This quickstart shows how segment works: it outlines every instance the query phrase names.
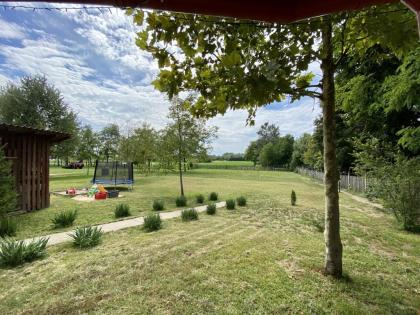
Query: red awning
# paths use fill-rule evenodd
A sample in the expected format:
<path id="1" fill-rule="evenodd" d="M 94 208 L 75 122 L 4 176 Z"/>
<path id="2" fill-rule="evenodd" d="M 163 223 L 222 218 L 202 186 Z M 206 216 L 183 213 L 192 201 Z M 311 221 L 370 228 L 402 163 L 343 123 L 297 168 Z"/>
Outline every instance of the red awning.
<path id="1" fill-rule="evenodd" d="M 190 0 L 89 0 L 85 1 L 81 0 L 73 0 L 51 1 L 45 1 L 47 2 L 76 3 L 86 4 L 105 5 L 110 5 L 122 7 L 135 7 L 159 10 L 164 10 L 178 12 L 193 13 L 218 16 L 230 17 L 271 22 L 281 22 L 286 23 L 331 13 L 350 10 L 355 10 L 374 5 L 397 2 L 399 0 L 295 0 Z M 420 0 L 406 0 L 406 2 L 416 6 L 418 12 L 420 5 Z"/>

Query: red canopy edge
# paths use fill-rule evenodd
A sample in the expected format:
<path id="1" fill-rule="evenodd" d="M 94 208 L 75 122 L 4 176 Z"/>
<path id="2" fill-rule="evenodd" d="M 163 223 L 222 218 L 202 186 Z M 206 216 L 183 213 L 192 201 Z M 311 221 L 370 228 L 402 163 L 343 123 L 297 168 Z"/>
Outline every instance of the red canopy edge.
<path id="1" fill-rule="evenodd" d="M 313 0 L 238 0 L 90 0 L 86 1 L 80 0 L 64 0 L 60 1 L 45 1 L 49 2 L 72 3 L 98 5 L 109 5 L 121 7 L 129 7 L 199 14 L 254 20 L 269 22 L 277 22 L 288 23 L 304 19 L 336 12 L 356 10 L 370 6 L 396 2 L 399 0 L 321 0 L 317 1 Z M 420 5 L 420 0 L 406 0 L 407 4 L 411 3 L 418 8 Z"/>

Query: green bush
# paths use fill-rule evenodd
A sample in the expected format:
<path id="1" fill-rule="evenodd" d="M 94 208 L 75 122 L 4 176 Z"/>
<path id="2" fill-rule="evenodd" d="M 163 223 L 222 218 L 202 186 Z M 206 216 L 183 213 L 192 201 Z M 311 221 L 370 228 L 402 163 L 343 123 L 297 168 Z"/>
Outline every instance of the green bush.
<path id="1" fill-rule="evenodd" d="M 200 194 L 196 196 L 196 201 L 199 205 L 200 204 L 204 203 L 205 198 L 204 195 Z"/>
<path id="2" fill-rule="evenodd" d="M 209 200 L 212 201 L 217 201 L 218 199 L 218 193 L 214 192 L 211 192 L 209 196 Z"/>
<path id="3" fill-rule="evenodd" d="M 246 206 L 247 202 L 246 198 L 243 196 L 241 196 L 237 198 L 236 201 L 239 207 L 240 206 Z"/>
<path id="4" fill-rule="evenodd" d="M 231 199 L 227 199 L 229 200 L 226 200 L 226 208 L 229 210 L 234 210 L 236 205 L 235 200 Z"/>
<path id="5" fill-rule="evenodd" d="M 13 236 L 17 235 L 16 234 L 17 228 L 17 224 L 15 220 L 11 218 L 6 216 L 7 217 L 0 217 L 0 237 Z"/>
<path id="6" fill-rule="evenodd" d="M 77 210 L 67 210 L 59 213 L 55 215 L 55 216 L 52 220 L 52 222 L 55 228 L 60 228 L 72 226 L 77 216 Z"/>
<path id="7" fill-rule="evenodd" d="M 396 157 L 395 163 L 384 162 L 380 163 L 368 174 L 370 191 L 373 195 L 383 200 L 385 208 L 391 210 L 394 214 L 396 218 L 405 230 L 416 233 L 420 233 L 420 178 L 419 174 L 420 164 L 420 157 L 410 159 L 406 159 L 401 157 Z"/>
<path id="8" fill-rule="evenodd" d="M 291 205 L 294 206 L 296 205 L 296 200 L 297 200 L 295 191 L 293 190 L 292 189 L 291 196 Z"/>
<path id="9" fill-rule="evenodd" d="M 153 203 L 153 210 L 157 211 L 164 210 L 164 202 L 160 200 L 154 200 Z"/>
<path id="10" fill-rule="evenodd" d="M 130 216 L 130 208 L 128 204 L 118 204 L 115 209 L 114 213 L 116 218 L 120 218 Z"/>
<path id="11" fill-rule="evenodd" d="M 162 221 L 159 214 L 153 214 L 146 216 L 144 219 L 144 229 L 149 232 L 156 231 L 162 228 Z"/>
<path id="12" fill-rule="evenodd" d="M 43 257 L 46 255 L 46 247 L 48 242 L 48 238 L 43 238 L 27 243 L 23 241 L 15 241 L 9 238 L 0 241 L 0 266 L 8 266 L 12 267 L 20 265 L 26 262 L 30 262 Z"/>
<path id="13" fill-rule="evenodd" d="M 180 196 L 176 198 L 175 202 L 177 207 L 182 207 L 187 205 L 187 200 L 185 196 Z"/>
<path id="14" fill-rule="evenodd" d="M 70 235 L 73 239 L 74 246 L 81 248 L 90 248 L 95 246 L 101 243 L 103 233 L 101 229 L 102 228 L 90 226 L 85 226 L 87 227 L 80 227 L 78 228 Z"/>
<path id="15" fill-rule="evenodd" d="M 209 204 L 207 207 L 206 212 L 208 215 L 212 215 L 216 214 L 216 205 L 212 203 L 213 204 Z"/>
<path id="16" fill-rule="evenodd" d="M 198 213 L 195 209 L 191 208 L 192 209 L 186 209 L 182 211 L 181 215 L 182 221 L 189 221 L 198 220 Z"/>

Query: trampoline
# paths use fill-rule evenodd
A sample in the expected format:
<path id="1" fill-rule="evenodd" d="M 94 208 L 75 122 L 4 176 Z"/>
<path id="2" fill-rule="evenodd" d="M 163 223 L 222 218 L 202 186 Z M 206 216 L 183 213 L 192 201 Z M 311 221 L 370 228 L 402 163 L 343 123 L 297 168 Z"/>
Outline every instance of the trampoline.
<path id="1" fill-rule="evenodd" d="M 119 185 L 134 185 L 133 167 L 133 163 L 129 162 L 125 163 L 125 162 L 112 161 L 108 162 L 96 160 L 94 176 L 92 182 L 93 184 L 112 185 L 116 186 Z"/>

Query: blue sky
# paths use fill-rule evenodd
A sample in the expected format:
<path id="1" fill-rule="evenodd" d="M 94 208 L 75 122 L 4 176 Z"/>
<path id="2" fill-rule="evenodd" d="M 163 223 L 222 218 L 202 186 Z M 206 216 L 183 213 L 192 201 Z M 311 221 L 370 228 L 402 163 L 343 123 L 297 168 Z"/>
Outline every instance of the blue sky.
<path id="1" fill-rule="evenodd" d="M 16 9 L 0 10 L 0 87 L 10 81 L 17 82 L 21 76 L 39 74 L 43 75 L 62 92 L 65 101 L 77 114 L 82 124 L 90 124 L 96 131 L 110 123 L 117 123 L 124 132 L 146 121 L 159 130 L 166 124 L 169 104 L 164 94 L 153 89 L 151 82 L 158 72 L 157 64 L 147 53 L 137 48 L 134 44 L 136 28 L 128 17 L 119 9 L 113 8 L 110 10 L 66 11 L 30 10 Z M 267 121 L 279 125 L 281 133 L 297 136 L 313 130 L 313 121 L 320 113 L 319 105 L 309 97 L 293 103 L 285 102 L 268 105 L 257 112 L 256 125 L 252 127 L 246 126 L 247 113 L 243 111 L 231 111 L 222 116 L 211 119 L 208 124 L 219 127 L 218 137 L 213 144 L 213 153 L 218 154 L 225 152 L 243 152 L 250 141 L 256 138 L 256 132 L 261 124 Z M 26 4 L 40 7 L 51 6 L 51 4 Z M 315 63 L 312 70 L 319 72 L 318 67 Z M 15 2 L 6 4 L 19 4 Z"/>

